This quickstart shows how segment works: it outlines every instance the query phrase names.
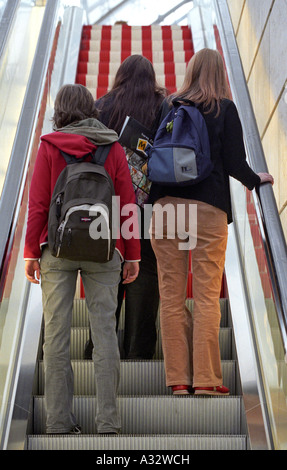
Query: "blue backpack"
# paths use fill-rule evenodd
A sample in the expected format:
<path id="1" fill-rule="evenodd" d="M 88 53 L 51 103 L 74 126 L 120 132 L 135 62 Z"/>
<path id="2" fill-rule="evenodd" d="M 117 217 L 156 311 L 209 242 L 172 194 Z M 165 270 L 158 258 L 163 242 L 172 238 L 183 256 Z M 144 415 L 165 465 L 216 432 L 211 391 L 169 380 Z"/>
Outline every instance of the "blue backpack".
<path id="1" fill-rule="evenodd" d="M 173 100 L 173 107 L 162 122 L 157 131 L 155 136 L 153 145 L 146 149 L 146 153 L 148 157 L 147 168 L 147 174 L 150 181 L 156 183 L 167 185 L 178 185 L 180 186 L 196 184 L 209 176 L 213 168 L 213 165 L 210 158 L 210 149 L 208 132 L 204 118 L 193 102 L 179 98 L 179 101 Z M 188 103 L 182 106 L 181 102 Z"/>

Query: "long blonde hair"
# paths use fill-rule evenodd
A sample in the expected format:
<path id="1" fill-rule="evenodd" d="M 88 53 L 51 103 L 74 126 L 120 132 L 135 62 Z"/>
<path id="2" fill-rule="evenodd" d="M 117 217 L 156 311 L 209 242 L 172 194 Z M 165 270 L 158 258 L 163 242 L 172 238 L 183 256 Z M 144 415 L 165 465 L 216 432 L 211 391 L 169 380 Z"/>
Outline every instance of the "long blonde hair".
<path id="1" fill-rule="evenodd" d="M 207 112 L 211 112 L 217 104 L 217 111 L 220 112 L 220 100 L 226 98 L 231 99 L 231 94 L 226 75 L 224 63 L 221 54 L 216 50 L 205 48 L 195 53 L 187 65 L 184 81 L 182 86 L 173 96 L 173 98 L 186 98 L 198 104 L 202 104 L 206 111 Z"/>

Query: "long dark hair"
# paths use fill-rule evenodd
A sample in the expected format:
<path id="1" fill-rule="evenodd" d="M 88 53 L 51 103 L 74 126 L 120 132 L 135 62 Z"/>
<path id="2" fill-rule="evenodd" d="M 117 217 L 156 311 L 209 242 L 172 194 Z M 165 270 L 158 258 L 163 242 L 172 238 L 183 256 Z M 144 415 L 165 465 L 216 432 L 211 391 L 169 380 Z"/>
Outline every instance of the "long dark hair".
<path id="1" fill-rule="evenodd" d="M 54 129 L 58 129 L 66 126 L 74 122 L 83 120 L 87 118 L 98 118 L 98 112 L 95 105 L 93 96 L 87 88 L 79 84 L 68 84 L 62 86 L 58 92 L 56 97 L 54 106 L 53 125 Z"/>
<path id="2" fill-rule="evenodd" d="M 104 97 L 100 99 L 99 110 L 102 110 L 105 116 L 108 116 L 105 123 L 109 127 L 119 133 L 127 115 L 132 116 L 148 128 L 153 124 L 160 105 L 167 94 L 165 88 L 161 87 L 157 84 L 155 73 L 152 63 L 142 55 L 135 54 L 130 56 L 124 60 L 118 69 L 115 78 L 112 88 Z M 101 121 L 101 113 L 99 118 Z"/>

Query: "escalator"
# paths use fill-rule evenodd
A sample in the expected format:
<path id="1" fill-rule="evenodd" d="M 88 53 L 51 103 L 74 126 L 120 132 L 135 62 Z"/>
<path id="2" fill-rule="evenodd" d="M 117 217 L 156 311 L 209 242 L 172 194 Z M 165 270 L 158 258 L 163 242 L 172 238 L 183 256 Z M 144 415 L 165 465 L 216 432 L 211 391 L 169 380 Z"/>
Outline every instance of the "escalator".
<path id="1" fill-rule="evenodd" d="M 88 322 L 84 299 L 75 301 L 71 349 L 75 382 L 75 412 L 82 427 L 84 436 L 75 436 L 44 436 L 45 414 L 43 399 L 43 382 L 42 361 L 39 362 L 39 386 L 38 395 L 34 397 L 34 408 L 33 435 L 28 435 L 28 449 L 44 449 L 70 448 L 83 449 L 97 448 L 106 449 L 129 449 L 134 446 L 138 449 L 163 449 L 167 448 L 184 449 L 208 448 L 229 449 L 243 449 L 247 447 L 247 432 L 243 424 L 244 418 L 242 397 L 237 386 L 236 365 L 232 351 L 232 331 L 228 306 L 228 299 L 224 298 L 223 287 L 221 304 L 222 310 L 222 326 L 220 334 L 221 354 L 223 364 L 224 382 L 232 392 L 232 396 L 224 400 L 197 397 L 191 400 L 185 397 L 172 397 L 170 391 L 165 385 L 159 325 L 157 351 L 153 361 L 121 361 L 121 381 L 119 393 L 119 404 L 122 420 L 122 432 L 120 436 L 112 437 L 97 436 L 94 422 L 96 394 L 92 361 L 85 361 L 83 357 L 85 342 L 88 337 Z M 166 86 L 170 93 L 175 91 L 183 79 L 185 67 L 194 52 L 190 27 L 168 26 L 133 27 L 126 25 L 104 26 L 83 26 L 76 81 L 88 87 L 96 99 L 106 93 L 111 84 L 115 72 L 126 57 L 134 53 L 142 54 L 152 61 L 160 84 Z M 189 282 L 187 292 L 187 302 L 192 309 L 192 290 Z M 122 326 L 119 330 L 119 343 L 123 333 Z M 193 275 L 189 272 L 189 281 Z"/>
<path id="2" fill-rule="evenodd" d="M 85 25 L 81 9 L 69 8 L 58 19 L 56 2 L 47 2 L 51 26 L 50 45 L 44 40 L 50 54 L 44 68 L 49 86 L 42 88 L 37 104 L 38 113 L 31 134 L 30 154 L 24 172 L 19 177 L 23 182 L 18 197 L 22 200 L 13 218 L 14 232 L 9 231 L 2 266 L 1 289 L 1 323 L 0 358 L 1 378 L 7 378 L 1 399 L 1 449 L 57 450 L 160 450 L 214 450 L 287 449 L 286 370 L 284 340 L 284 306 L 279 271 L 284 259 L 280 253 L 276 274 L 272 260 L 275 256 L 270 240 L 271 228 L 267 226 L 264 216 L 264 203 L 271 195 L 251 193 L 232 181 L 232 193 L 235 221 L 230 227 L 225 271 L 220 301 L 222 316 L 220 334 L 220 345 L 224 384 L 232 390 L 230 397 L 173 397 L 165 385 L 159 323 L 156 353 L 152 361 L 121 361 L 121 378 L 118 402 L 122 420 L 122 433 L 118 436 L 100 436 L 96 434 L 94 419 L 96 393 L 92 362 L 84 359 L 84 346 L 88 336 L 88 317 L 80 282 L 74 302 L 73 323 L 71 335 L 71 353 L 75 382 L 74 409 L 83 430 L 82 436 L 45 436 L 45 411 L 43 402 L 42 327 L 41 295 L 39 287 L 29 285 L 23 278 L 24 269 L 22 258 L 27 210 L 28 187 L 39 136 L 48 129 L 54 97 L 61 84 L 74 81 L 86 85 L 97 99 L 107 91 L 116 70 L 126 56 L 135 53 L 143 54 L 153 63 L 159 82 L 173 93 L 182 81 L 186 64 L 200 43 L 198 34 L 191 21 L 191 27 L 171 26 L 132 27 L 125 25 L 105 26 Z M 212 41 L 223 50 L 235 99 L 239 102 L 224 38 L 228 28 L 228 18 L 223 18 L 225 2 L 217 1 L 215 11 L 218 24 L 213 25 Z M 10 335 L 14 337 L 8 362 L 3 359 L 4 346 Z M 189 282 L 187 288 L 187 304 L 192 312 L 192 271 L 190 266 Z M 254 136 L 247 133 L 247 147 L 252 164 Z M 120 350 L 122 346 L 124 318 L 124 305 L 118 334 Z M 278 241 L 280 228 L 271 236 Z"/>

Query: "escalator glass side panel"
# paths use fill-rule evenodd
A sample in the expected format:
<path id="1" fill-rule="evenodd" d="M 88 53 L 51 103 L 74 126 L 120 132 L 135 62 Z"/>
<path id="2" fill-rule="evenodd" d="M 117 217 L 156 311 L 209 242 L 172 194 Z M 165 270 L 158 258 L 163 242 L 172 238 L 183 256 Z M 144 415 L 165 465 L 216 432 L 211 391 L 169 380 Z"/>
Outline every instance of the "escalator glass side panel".
<path id="1" fill-rule="evenodd" d="M 8 2 L 8 0 L 3 0 L 5 1 L 0 2 L 0 21 L 2 17 L 6 6 Z"/>
<path id="2" fill-rule="evenodd" d="M 0 60 L 0 131 L 1 151 L 0 174 L 0 195 L 1 195 L 14 140 L 29 78 L 43 17 L 44 8 L 27 5 L 27 2 L 22 2 L 17 11 L 15 21 L 6 47 L 3 55 Z"/>
<path id="3" fill-rule="evenodd" d="M 0 435 L 2 438 L 7 422 L 7 412 L 13 393 L 12 386 L 15 375 L 15 371 L 18 360 L 19 346 L 25 313 L 25 299 L 27 292 L 27 282 L 24 274 L 24 261 L 22 255 L 23 243 L 20 233 L 19 249 L 14 250 L 11 257 L 10 264 L 11 269 L 7 278 L 4 293 L 0 306 Z"/>
<path id="4" fill-rule="evenodd" d="M 241 257 L 241 264 L 245 280 L 246 291 L 250 310 L 250 319 L 254 334 L 254 338 L 268 412 L 269 422 L 271 428 L 275 449 L 287 450 L 287 368 L 284 359 L 284 349 L 277 316 L 270 275 L 264 249 L 259 223 L 256 212 L 256 200 L 250 192 L 245 190 L 237 181 L 231 181 L 234 217 L 238 242 L 238 247 Z"/>

